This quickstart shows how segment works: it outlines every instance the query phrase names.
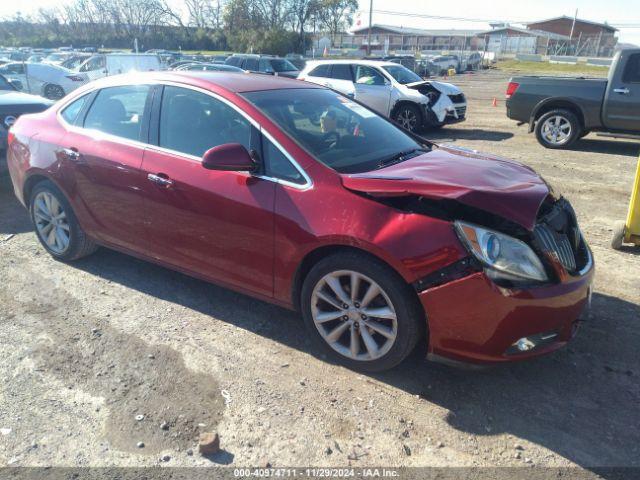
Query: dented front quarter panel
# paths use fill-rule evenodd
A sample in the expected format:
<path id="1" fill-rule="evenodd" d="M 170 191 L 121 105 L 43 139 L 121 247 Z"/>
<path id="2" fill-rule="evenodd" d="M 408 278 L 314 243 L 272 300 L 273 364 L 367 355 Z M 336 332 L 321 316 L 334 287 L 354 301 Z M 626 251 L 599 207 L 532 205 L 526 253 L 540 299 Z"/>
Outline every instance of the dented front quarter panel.
<path id="1" fill-rule="evenodd" d="M 319 203 L 318 197 L 307 195 L 299 190 L 278 186 L 275 208 L 276 250 L 274 273 L 275 297 L 283 301 L 290 300 L 297 269 L 304 258 L 312 252 L 323 247 L 345 246 L 358 248 L 379 258 L 396 270 L 410 284 L 421 278 L 469 255 L 458 239 L 450 222 L 415 213 L 407 213 L 345 189 L 338 178 L 324 180 L 321 186 L 315 184 L 314 188 L 321 188 L 325 194 Z"/>

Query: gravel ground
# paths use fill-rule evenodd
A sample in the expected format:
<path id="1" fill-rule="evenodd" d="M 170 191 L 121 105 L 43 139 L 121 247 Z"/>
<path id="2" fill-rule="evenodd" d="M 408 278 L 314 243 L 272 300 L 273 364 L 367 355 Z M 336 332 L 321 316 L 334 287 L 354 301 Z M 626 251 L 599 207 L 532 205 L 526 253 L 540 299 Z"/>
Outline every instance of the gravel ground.
<path id="1" fill-rule="evenodd" d="M 608 246 L 613 221 L 625 218 L 639 144 L 586 137 L 571 151 L 545 151 L 526 130 L 505 117 L 503 98 L 508 78 L 497 71 L 455 78 L 469 97 L 468 122 L 426 135 L 431 139 L 500 154 L 533 166 L 572 201 L 598 264 L 592 318 L 567 348 L 542 359 L 480 371 L 463 371 L 433 364 L 416 355 L 392 371 L 378 375 L 362 375 L 331 364 L 306 341 L 302 321 L 294 313 L 106 249 L 69 266 L 51 259 L 40 247 L 6 177 L 0 183 L 0 466 L 200 466 L 223 465 L 246 466 L 536 466 L 565 467 L 640 466 L 640 281 L 640 250 L 612 251 Z M 206 458 L 197 453 L 198 432 L 218 432 L 222 451 Z"/>

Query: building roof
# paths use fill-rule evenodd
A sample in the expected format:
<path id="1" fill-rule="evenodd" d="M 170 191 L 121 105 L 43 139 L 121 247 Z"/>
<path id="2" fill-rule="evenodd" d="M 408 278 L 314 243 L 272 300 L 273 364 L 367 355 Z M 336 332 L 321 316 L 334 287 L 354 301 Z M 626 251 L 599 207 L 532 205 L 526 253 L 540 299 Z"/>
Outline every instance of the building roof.
<path id="1" fill-rule="evenodd" d="M 377 28 L 390 31 L 392 33 L 403 35 L 426 36 L 475 36 L 480 30 L 454 29 L 422 29 L 399 26 L 397 26 L 373 23 L 371 28 Z M 367 32 L 370 28 L 367 26 L 352 29 L 350 33 L 360 33 Z"/>
<path id="2" fill-rule="evenodd" d="M 525 28 L 508 25 L 509 26 L 505 26 L 482 32 L 478 32 L 477 36 L 481 37 L 483 36 L 495 34 L 497 32 L 505 31 L 509 30 L 517 32 L 527 36 L 532 36 L 549 38 L 557 40 L 569 40 L 569 36 L 536 29 L 525 29 Z"/>
<path id="3" fill-rule="evenodd" d="M 576 23 L 583 23 L 598 26 L 611 31 L 617 31 L 618 29 L 606 23 L 603 23 L 586 20 L 580 19 L 576 19 Z M 556 17 L 543 20 L 536 21 L 524 23 L 524 25 L 528 25 L 549 22 L 557 20 L 568 20 L 573 21 L 573 17 L 563 15 L 563 16 Z"/>

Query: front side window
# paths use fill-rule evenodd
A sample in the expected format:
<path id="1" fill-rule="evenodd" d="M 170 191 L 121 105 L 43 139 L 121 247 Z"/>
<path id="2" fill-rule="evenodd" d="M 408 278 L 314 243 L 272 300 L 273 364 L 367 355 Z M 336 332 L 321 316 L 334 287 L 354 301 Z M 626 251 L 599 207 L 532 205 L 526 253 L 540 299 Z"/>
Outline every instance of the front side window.
<path id="1" fill-rule="evenodd" d="M 355 65 L 355 79 L 356 83 L 360 84 L 369 85 L 384 85 L 385 83 L 384 77 L 375 69 L 371 67 L 367 66 L 359 65 Z"/>
<path id="2" fill-rule="evenodd" d="M 241 114 L 231 107 L 207 94 L 184 88 L 165 85 L 162 99 L 160 117 L 159 140 L 159 146 L 165 148 L 193 156 L 200 157 L 209 149 L 215 146 L 231 143 L 239 143 L 249 150 L 251 146 L 251 125 Z"/>
<path id="3" fill-rule="evenodd" d="M 623 73 L 623 82 L 628 83 L 640 83 L 640 54 L 634 54 L 630 55 Z"/>
<path id="4" fill-rule="evenodd" d="M 258 66 L 258 59 L 254 58 L 246 58 L 243 68 L 246 70 L 253 71 L 259 71 Z"/>
<path id="5" fill-rule="evenodd" d="M 266 58 L 261 58 L 259 62 L 259 68 L 261 72 L 272 73 L 274 71 L 268 59 Z"/>
<path id="6" fill-rule="evenodd" d="M 96 130 L 123 138 L 139 141 L 146 101 L 150 87 L 146 85 L 126 85 L 128 86 L 111 87 L 100 90 L 88 112 L 84 124 L 85 128 Z"/>
<path id="7" fill-rule="evenodd" d="M 294 140 L 319 161 L 341 173 L 353 173 L 369 171 L 385 166 L 392 162 L 402 161 L 416 155 L 425 148 L 397 127 L 370 110 L 331 90 L 299 88 L 250 92 L 244 93 L 245 97 L 273 121 Z"/>
<path id="8" fill-rule="evenodd" d="M 272 69 L 276 72 L 282 72 L 297 71 L 298 69 L 289 61 L 285 59 L 271 59 L 270 62 Z"/>

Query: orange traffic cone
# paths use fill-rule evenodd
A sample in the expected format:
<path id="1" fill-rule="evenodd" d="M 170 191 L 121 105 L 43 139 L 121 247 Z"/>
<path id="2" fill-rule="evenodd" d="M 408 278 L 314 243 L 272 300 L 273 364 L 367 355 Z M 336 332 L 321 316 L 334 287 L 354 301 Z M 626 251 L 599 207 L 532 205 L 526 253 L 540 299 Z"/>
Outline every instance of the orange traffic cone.
<path id="1" fill-rule="evenodd" d="M 496 97 L 494 97 L 492 102 L 492 106 L 495 107 L 497 107 L 497 101 Z"/>

